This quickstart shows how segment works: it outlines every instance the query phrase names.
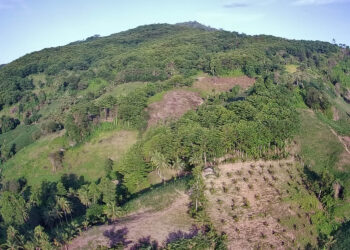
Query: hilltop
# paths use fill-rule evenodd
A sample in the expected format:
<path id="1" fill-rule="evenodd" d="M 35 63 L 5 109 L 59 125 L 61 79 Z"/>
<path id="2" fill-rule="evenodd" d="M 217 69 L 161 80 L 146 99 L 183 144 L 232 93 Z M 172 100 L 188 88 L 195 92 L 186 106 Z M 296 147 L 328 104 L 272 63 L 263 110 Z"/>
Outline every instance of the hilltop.
<path id="1" fill-rule="evenodd" d="M 350 106 L 348 102 L 350 91 L 350 48 L 319 41 L 301 41 L 263 35 L 253 36 L 211 28 L 194 21 L 174 25 L 166 24 L 147 25 L 103 37 L 97 35 L 62 46 L 31 53 L 0 67 L 0 150 L 1 154 L 0 243 L 7 247 L 51 249 L 63 247 L 70 242 L 72 248 L 123 247 L 138 249 L 145 247 L 173 249 L 186 248 L 210 249 L 230 247 L 247 248 L 312 248 L 331 247 L 341 249 L 348 246 L 350 185 Z"/>
<path id="2" fill-rule="evenodd" d="M 188 22 L 178 23 L 174 25 L 180 26 L 192 28 L 200 29 L 208 31 L 216 31 L 218 30 L 209 26 L 204 25 L 196 21 L 190 21 Z"/>

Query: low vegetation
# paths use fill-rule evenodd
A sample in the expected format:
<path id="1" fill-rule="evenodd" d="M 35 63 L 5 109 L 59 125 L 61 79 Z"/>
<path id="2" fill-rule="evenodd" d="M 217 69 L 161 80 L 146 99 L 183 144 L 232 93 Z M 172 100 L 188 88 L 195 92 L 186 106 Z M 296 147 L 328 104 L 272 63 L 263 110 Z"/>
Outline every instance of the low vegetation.
<path id="1" fill-rule="evenodd" d="M 143 26 L 106 37 L 95 36 L 57 48 L 52 48 L 29 54 L 0 68 L 0 150 L 1 154 L 0 243 L 3 249 L 59 249 L 71 242 L 71 247 L 89 247 L 89 241 L 102 249 L 128 247 L 135 249 L 224 249 L 228 247 L 249 248 L 346 248 L 349 224 L 350 156 L 348 151 L 349 135 L 349 48 L 322 42 L 288 40 L 270 36 L 252 36 L 208 28 L 195 22 L 176 25 L 160 24 Z"/>

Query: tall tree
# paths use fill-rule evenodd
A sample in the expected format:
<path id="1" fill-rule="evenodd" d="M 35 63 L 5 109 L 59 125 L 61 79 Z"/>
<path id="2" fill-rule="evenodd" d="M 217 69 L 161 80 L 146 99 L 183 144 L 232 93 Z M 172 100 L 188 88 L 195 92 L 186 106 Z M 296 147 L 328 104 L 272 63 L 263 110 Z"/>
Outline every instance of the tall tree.
<path id="1" fill-rule="evenodd" d="M 164 178 L 162 174 L 163 171 L 169 167 L 168 161 L 164 155 L 157 151 L 154 151 L 151 157 L 151 163 L 152 167 L 156 170 L 159 177 L 161 178 L 162 182 L 164 182 Z"/>
<path id="2" fill-rule="evenodd" d="M 108 202 L 104 208 L 104 213 L 106 214 L 107 218 L 113 221 L 119 218 L 122 214 L 122 210 L 121 208 L 117 206 L 115 202 Z"/>
<path id="3" fill-rule="evenodd" d="M 27 204 L 21 195 L 12 193 L 7 191 L 3 192 L 0 198 L 0 212 L 2 217 L 6 224 L 18 225 L 22 225 L 28 218 L 28 213 Z"/>
<path id="4" fill-rule="evenodd" d="M 66 222 L 68 222 L 67 218 L 67 214 L 71 214 L 72 210 L 70 202 L 64 197 L 57 197 L 56 200 L 58 208 L 64 213 L 65 218 Z"/>

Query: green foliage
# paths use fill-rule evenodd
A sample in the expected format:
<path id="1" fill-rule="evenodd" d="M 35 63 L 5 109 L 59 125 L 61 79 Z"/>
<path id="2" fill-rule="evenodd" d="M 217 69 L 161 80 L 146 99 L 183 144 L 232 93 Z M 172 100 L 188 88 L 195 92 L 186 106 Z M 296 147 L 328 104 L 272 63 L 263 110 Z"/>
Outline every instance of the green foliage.
<path id="1" fill-rule="evenodd" d="M 331 245 L 331 249 L 338 250 L 344 249 L 348 249 L 350 246 L 350 223 L 348 222 L 346 222 L 336 231 L 335 236 L 334 234 L 336 240 L 335 241 L 333 245 Z"/>
<path id="2" fill-rule="evenodd" d="M 21 122 L 17 119 L 11 118 L 13 117 L 2 116 L 0 119 L 0 134 L 3 133 L 5 133 L 16 128 L 20 123 Z"/>
<path id="3" fill-rule="evenodd" d="M 103 206 L 98 204 L 94 204 L 88 208 L 86 212 L 86 216 L 88 220 L 94 223 L 99 222 L 104 220 L 104 208 Z"/>
<path id="4" fill-rule="evenodd" d="M 42 129 L 44 133 L 51 133 L 61 130 L 63 128 L 62 124 L 58 123 L 54 121 L 48 121 L 44 123 L 43 123 L 41 127 L 41 129 Z"/>
<path id="5" fill-rule="evenodd" d="M 2 193 L 0 199 L 0 212 L 3 219 L 6 224 L 11 225 L 11 224 L 16 226 L 24 224 L 24 223 L 28 218 L 28 211 L 26 207 L 26 203 L 22 196 L 18 194 L 16 194 L 12 193 L 8 191 Z"/>
<path id="6" fill-rule="evenodd" d="M 149 186 L 148 179 L 147 181 L 147 176 L 150 171 L 150 167 L 144 160 L 142 156 L 142 149 L 140 144 L 136 144 L 131 148 L 117 164 L 116 169 L 124 175 L 125 184 L 128 189 L 130 193 L 134 193 L 145 188 Z"/>
<path id="7" fill-rule="evenodd" d="M 334 84 L 339 83 L 340 83 L 341 86 L 345 88 L 349 88 L 350 86 L 350 70 L 349 72 L 350 64 L 350 59 L 346 57 L 345 58 L 345 59 L 340 62 L 332 69 L 331 76 L 331 80 Z"/>
<path id="8" fill-rule="evenodd" d="M 213 242 L 208 238 L 204 235 L 199 235 L 189 239 L 181 239 L 174 242 L 168 243 L 165 249 L 170 250 L 175 250 L 197 249 L 211 249 L 213 245 Z"/>
<path id="9" fill-rule="evenodd" d="M 190 195 L 191 201 L 191 212 L 192 216 L 196 216 L 203 212 L 205 205 L 206 199 L 204 193 L 205 189 L 205 185 L 204 182 L 202 175 L 202 167 L 200 166 L 195 166 L 197 167 L 193 168 L 192 173 L 193 178 L 190 182 L 189 184 L 191 187 L 191 197 Z"/>
<path id="10" fill-rule="evenodd" d="M 240 158 L 279 158 L 288 155 L 284 148 L 298 130 L 299 120 L 295 107 L 304 107 L 301 96 L 309 107 L 325 112 L 319 116 L 325 119 L 337 131 L 347 131 L 345 123 L 330 123 L 331 90 L 323 88 L 321 84 L 306 84 L 304 88 L 293 88 L 293 83 L 309 82 L 314 76 L 340 83 L 342 95 L 348 84 L 349 66 L 347 56 L 336 46 L 324 42 L 294 41 L 268 36 L 249 36 L 232 32 L 163 24 L 140 26 L 135 29 L 106 37 L 96 36 L 61 47 L 47 49 L 29 54 L 0 68 L 1 158 L 6 160 L 18 153 L 14 158 L 5 163 L 2 191 L 0 200 L 1 230 L 7 231 L 2 240 L 7 248 L 33 248 L 50 249 L 48 242 L 66 242 L 90 223 L 98 223 L 116 219 L 122 214 L 120 208 L 129 196 L 143 190 L 136 199 L 125 204 L 124 211 L 128 212 L 144 205 L 159 209 L 172 201 L 178 184 L 168 185 L 145 192 L 150 187 L 149 174 L 155 169 L 161 177 L 164 168 L 192 170 L 191 188 L 192 212 L 197 214 L 204 209 L 204 185 L 201 176 L 201 168 L 219 157 L 230 154 Z M 147 124 L 147 104 L 157 100 L 170 89 L 191 86 L 193 79 L 201 73 L 217 76 L 238 76 L 245 75 L 258 78 L 256 85 L 247 92 L 237 98 L 238 90 L 207 98 L 204 104 L 195 111 L 191 111 L 172 124 L 147 130 L 136 144 L 119 161 L 115 157 L 103 163 L 104 159 L 111 157 L 101 134 L 121 128 L 135 128 L 143 132 Z M 332 213 L 341 213 L 338 202 L 333 201 L 331 186 L 334 180 L 330 174 L 312 182 L 315 193 L 321 190 L 320 199 L 329 214 L 315 213 L 313 218 L 320 232 L 327 237 L 334 228 Z M 307 161 L 314 161 L 316 168 L 334 167 L 340 153 L 339 145 L 330 140 L 331 144 L 322 146 L 316 145 L 306 148 L 302 144 L 302 153 Z M 217 235 L 213 230 L 209 232 L 168 244 L 168 249 L 183 249 L 224 248 L 224 235 Z M 48 156 L 62 148 L 67 150 L 61 156 L 62 172 L 53 175 L 48 168 Z M 39 127 L 44 135 L 62 129 L 63 122 L 67 137 L 52 139 L 48 136 L 28 147 L 32 143 L 41 136 Z M 18 177 L 31 176 L 29 181 L 38 185 L 29 186 L 20 181 L 8 181 L 9 176 Z M 65 172 L 75 172 L 77 167 L 87 179 L 72 175 L 58 176 Z M 305 138 L 313 134 L 306 125 L 303 132 Z M 78 142 L 77 146 L 69 148 L 69 139 Z M 101 123 L 102 119 L 113 118 L 113 123 Z M 348 183 L 344 174 L 340 179 L 345 187 Z M 26 125 L 37 123 L 42 124 L 29 126 L 19 125 L 19 120 Z M 298 71 L 291 69 L 290 65 L 299 65 Z M 284 65 L 289 66 L 290 75 L 286 73 Z M 41 182 L 45 178 L 53 181 Z M 106 176 L 101 178 L 103 172 L 104 168 Z M 104 154 L 95 151 L 108 151 Z M 21 153 L 17 152 L 26 147 Z"/>
<path id="11" fill-rule="evenodd" d="M 322 92 L 313 87 L 310 87 L 306 89 L 306 94 L 304 98 L 307 106 L 313 109 L 327 110 L 330 106 L 330 103 L 327 97 L 324 92 Z"/>

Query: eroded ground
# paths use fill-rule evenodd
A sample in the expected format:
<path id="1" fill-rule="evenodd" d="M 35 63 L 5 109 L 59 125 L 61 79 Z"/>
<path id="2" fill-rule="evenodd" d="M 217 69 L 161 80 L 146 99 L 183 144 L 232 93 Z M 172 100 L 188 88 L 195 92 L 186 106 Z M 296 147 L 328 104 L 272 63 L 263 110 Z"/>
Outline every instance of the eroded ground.
<path id="1" fill-rule="evenodd" d="M 68 249 L 94 249 L 99 245 L 107 246 L 109 247 L 121 244 L 127 249 L 131 247 L 140 239 L 149 237 L 150 241 L 155 241 L 161 246 L 167 239 L 170 233 L 181 231 L 184 232 L 189 232 L 191 227 L 194 222 L 187 213 L 189 201 L 188 195 L 183 192 L 178 191 L 178 195 L 175 201 L 171 205 L 160 211 L 144 211 L 133 214 L 121 219 L 110 225 L 96 226 L 83 233 L 71 242 Z"/>

